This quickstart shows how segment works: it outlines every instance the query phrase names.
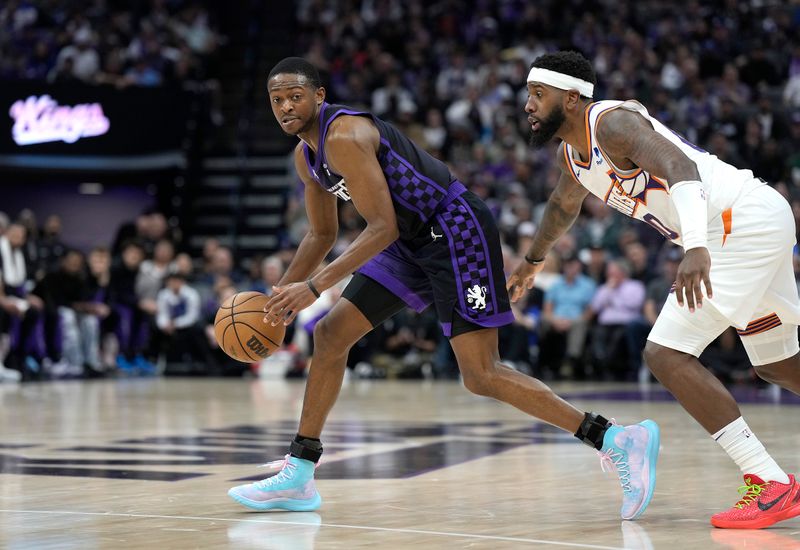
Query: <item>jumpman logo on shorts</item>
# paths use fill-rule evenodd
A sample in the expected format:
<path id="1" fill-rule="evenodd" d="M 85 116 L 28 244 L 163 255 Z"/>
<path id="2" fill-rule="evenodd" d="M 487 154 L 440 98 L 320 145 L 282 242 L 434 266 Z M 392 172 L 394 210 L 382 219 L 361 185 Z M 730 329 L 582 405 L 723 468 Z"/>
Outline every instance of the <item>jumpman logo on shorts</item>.
<path id="1" fill-rule="evenodd" d="M 443 234 L 436 234 L 433 227 L 431 227 L 431 236 L 434 242 L 435 242 L 436 239 L 443 237 Z"/>

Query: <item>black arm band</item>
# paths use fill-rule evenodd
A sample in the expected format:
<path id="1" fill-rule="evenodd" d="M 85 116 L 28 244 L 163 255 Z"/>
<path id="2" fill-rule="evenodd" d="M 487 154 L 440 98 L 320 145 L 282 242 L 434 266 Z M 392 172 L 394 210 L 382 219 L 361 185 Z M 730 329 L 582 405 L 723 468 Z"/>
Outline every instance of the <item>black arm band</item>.
<path id="1" fill-rule="evenodd" d="M 311 279 L 305 280 L 308 287 L 315 296 L 316 298 L 320 298 L 320 294 L 318 290 L 316 289 L 311 280 Z"/>
<path id="2" fill-rule="evenodd" d="M 535 259 L 531 258 L 526 255 L 525 254 L 524 259 L 527 263 L 528 263 L 532 265 L 537 265 L 543 263 L 546 259 L 543 257 L 539 259 Z"/>

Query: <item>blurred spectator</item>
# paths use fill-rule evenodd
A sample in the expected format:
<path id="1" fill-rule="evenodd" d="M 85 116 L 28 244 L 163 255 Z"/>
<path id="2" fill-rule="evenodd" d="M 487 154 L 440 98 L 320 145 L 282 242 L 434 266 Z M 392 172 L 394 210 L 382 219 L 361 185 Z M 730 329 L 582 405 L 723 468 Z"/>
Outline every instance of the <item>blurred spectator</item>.
<path id="1" fill-rule="evenodd" d="M 92 81 L 100 68 L 100 56 L 92 45 L 93 38 L 91 29 L 83 26 L 73 34 L 73 43 L 64 47 L 58 54 L 56 58 L 55 74 L 68 75 L 76 79 L 86 82 Z M 68 59 L 69 63 L 65 66 Z"/>
<path id="2" fill-rule="evenodd" d="M 670 246 L 663 255 L 659 275 L 654 278 L 647 283 L 644 303 L 641 317 L 629 323 L 627 329 L 627 337 L 630 369 L 638 372 L 638 381 L 643 382 L 649 381 L 652 377 L 644 364 L 641 356 L 647 337 L 671 292 L 673 284 L 677 277 L 678 267 L 684 255 L 680 247 Z"/>
<path id="3" fill-rule="evenodd" d="M 84 374 L 99 375 L 104 370 L 100 358 L 100 321 L 110 313 L 107 305 L 93 300 L 91 294 L 92 290 L 87 280 L 83 256 L 79 251 L 69 250 L 62 256 L 59 269 L 46 275 L 40 283 L 37 292 L 45 301 L 47 314 L 57 321 L 50 326 L 54 327 L 50 340 L 60 334 L 61 360 L 51 367 L 51 373 L 54 377 L 71 376 L 80 376 Z"/>
<path id="4" fill-rule="evenodd" d="M 663 257 L 660 275 L 653 279 L 647 284 L 645 302 L 643 308 L 643 312 L 644 318 L 649 326 L 652 327 L 661 311 L 669 295 L 672 290 L 672 286 L 676 280 L 678 268 L 683 258 L 683 252 L 679 247 L 671 246 Z"/>
<path id="5" fill-rule="evenodd" d="M 598 318 L 592 337 L 593 365 L 598 369 L 596 374 L 607 379 L 625 380 L 637 372 L 640 361 L 640 350 L 629 350 L 626 331 L 629 324 L 635 322 L 641 317 L 645 296 L 645 287 L 641 281 L 630 279 L 630 270 L 624 261 L 613 260 L 607 264 L 606 281 L 597 291 L 591 303 L 591 308 Z"/>
<path id="6" fill-rule="evenodd" d="M 98 304 L 101 321 L 100 331 L 101 335 L 101 361 L 103 369 L 107 372 L 116 368 L 116 360 L 119 350 L 119 343 L 116 333 L 118 317 L 109 305 L 109 291 L 111 275 L 111 255 L 108 248 L 101 246 L 97 246 L 90 251 L 88 258 L 88 274 L 87 281 L 89 301 Z"/>
<path id="7" fill-rule="evenodd" d="M 174 261 L 175 253 L 173 243 L 166 239 L 161 239 L 156 243 L 152 259 L 144 260 L 139 267 L 135 285 L 136 292 L 140 309 L 150 315 L 156 315 L 156 300 L 158 292 L 162 289 L 166 275 L 175 270 Z"/>
<path id="8" fill-rule="evenodd" d="M 47 79 L 53 82 L 75 81 L 89 83 L 111 83 L 118 86 L 135 85 L 159 85 L 167 80 L 192 81 L 201 80 L 206 72 L 203 68 L 223 41 L 214 28 L 212 13 L 201 4 L 215 5 L 206 2 L 187 0 L 130 5 L 123 3 L 94 2 L 79 7 L 65 0 L 51 0 L 47 2 L 34 1 L 0 3 L 0 77 L 15 79 Z M 217 84 L 208 79 L 209 88 L 214 88 Z"/>
<path id="9" fill-rule="evenodd" d="M 117 358 L 117 366 L 124 372 L 130 374 L 155 374 L 155 367 L 143 356 L 148 347 L 151 326 L 148 314 L 139 307 L 139 301 L 136 291 L 136 281 L 140 267 L 145 257 L 144 247 L 136 241 L 129 241 L 122 246 L 121 263 L 112 269 L 109 283 L 108 294 L 109 303 L 116 315 L 117 321 L 116 332 L 120 348 L 120 353 Z"/>
<path id="10" fill-rule="evenodd" d="M 371 362 L 373 368 L 384 373 L 386 378 L 420 378 L 432 374 L 433 355 L 436 349 L 440 331 L 435 313 L 429 309 L 421 313 L 408 309 L 400 312 L 376 329 L 379 333 L 378 337 L 382 343 L 380 351 L 373 356 Z"/>
<path id="11" fill-rule="evenodd" d="M 178 273 L 171 273 L 166 276 L 166 286 L 158 292 L 156 321 L 159 355 L 169 369 L 170 359 L 175 358 L 182 360 L 187 357 L 192 364 L 192 371 L 203 373 L 216 372 L 216 362 L 204 333 L 200 309 L 200 297 L 197 291 L 189 285 L 183 275 Z"/>
<path id="12" fill-rule="evenodd" d="M 581 255 L 586 257 L 583 261 L 585 265 L 585 274 L 592 279 L 596 285 L 602 285 L 605 281 L 606 264 L 608 257 L 608 251 L 598 242 L 592 242 L 588 248 L 581 251 Z"/>
<path id="13" fill-rule="evenodd" d="M 193 286 L 200 293 L 202 304 L 215 303 L 215 293 L 218 287 L 222 285 L 232 285 L 238 286 L 242 279 L 240 273 L 236 268 L 232 250 L 224 246 L 218 246 L 212 253 L 206 272 L 198 277 Z"/>
<path id="14" fill-rule="evenodd" d="M 628 264 L 630 269 L 630 274 L 631 278 L 641 281 L 646 285 L 653 277 L 649 263 L 650 261 L 647 250 L 642 243 L 635 241 L 625 246 L 624 253 L 624 257 Z"/>
<path id="15" fill-rule="evenodd" d="M 411 93 L 401 85 L 399 74 L 393 72 L 388 75 L 384 86 L 375 90 L 372 95 L 372 112 L 378 116 L 394 119 L 398 118 L 401 113 L 414 113 L 416 109 Z"/>
<path id="16" fill-rule="evenodd" d="M 188 253 L 183 252 L 176 255 L 174 263 L 175 272 L 183 275 L 188 282 L 192 282 L 195 277 L 194 263 L 191 257 Z"/>
<path id="17" fill-rule="evenodd" d="M 134 240 L 138 242 L 146 256 L 151 256 L 157 241 L 167 236 L 168 228 L 164 215 L 158 212 L 148 210 L 138 215 L 134 221 L 127 222 L 121 225 L 117 231 L 112 247 L 112 257 L 118 258 L 124 245 L 129 242 Z"/>
<path id="18" fill-rule="evenodd" d="M 0 238 L 0 306 L 0 353 L 8 354 L 3 359 L 6 366 L 35 377 L 41 376 L 41 361 L 46 354 L 43 336 L 43 325 L 41 313 L 45 305 L 41 297 L 27 290 L 28 277 L 24 253 L 27 237 L 26 228 L 18 223 L 11 223 Z"/>
<path id="19" fill-rule="evenodd" d="M 30 208 L 23 208 L 17 215 L 16 222 L 24 227 L 26 232 L 26 236 L 25 243 L 22 250 L 26 261 L 26 266 L 28 278 L 32 280 L 36 278 L 38 259 L 38 250 L 39 228 L 36 215 Z"/>
<path id="20" fill-rule="evenodd" d="M 57 268 L 59 264 L 61 257 L 66 253 L 67 247 L 61 239 L 62 225 L 60 216 L 56 215 L 51 215 L 46 218 L 42 232 L 37 244 L 37 263 L 36 278 L 41 279 L 47 273 Z"/>
<path id="21" fill-rule="evenodd" d="M 257 291 L 268 295 L 272 295 L 272 287 L 278 283 L 285 271 L 285 267 L 282 260 L 278 257 L 273 255 L 263 259 L 260 265 L 260 278 L 251 284 L 251 290 Z"/>
<path id="22" fill-rule="evenodd" d="M 590 305 L 596 289 L 596 283 L 582 273 L 582 263 L 575 254 L 562 259 L 562 277 L 554 283 L 545 293 L 541 324 L 541 350 L 539 358 L 540 366 L 548 369 L 557 376 L 564 370 L 566 375 L 578 379 L 584 379 L 586 375 L 583 360 L 586 338 L 591 318 Z"/>

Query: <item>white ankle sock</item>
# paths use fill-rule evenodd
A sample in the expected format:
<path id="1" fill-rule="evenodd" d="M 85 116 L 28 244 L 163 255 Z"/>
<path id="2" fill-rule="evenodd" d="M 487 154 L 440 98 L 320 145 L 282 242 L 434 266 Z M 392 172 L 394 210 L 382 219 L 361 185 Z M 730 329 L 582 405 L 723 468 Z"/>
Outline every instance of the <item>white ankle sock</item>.
<path id="1" fill-rule="evenodd" d="M 765 481 L 776 481 L 784 484 L 789 482 L 788 476 L 777 464 L 767 452 L 763 445 L 749 428 L 741 416 L 711 436 L 735 462 L 744 474 L 753 474 Z"/>

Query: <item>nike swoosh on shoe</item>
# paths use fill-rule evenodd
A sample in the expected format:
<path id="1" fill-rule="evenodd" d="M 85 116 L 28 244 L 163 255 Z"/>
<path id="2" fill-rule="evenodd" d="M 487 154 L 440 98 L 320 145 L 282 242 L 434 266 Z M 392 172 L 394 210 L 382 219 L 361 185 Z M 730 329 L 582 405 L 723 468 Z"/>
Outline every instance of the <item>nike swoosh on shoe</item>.
<path id="1" fill-rule="evenodd" d="M 760 510 L 765 511 L 769 510 L 775 505 L 789 493 L 791 489 L 789 489 L 778 497 L 772 501 L 765 503 L 758 501 L 758 506 Z"/>

